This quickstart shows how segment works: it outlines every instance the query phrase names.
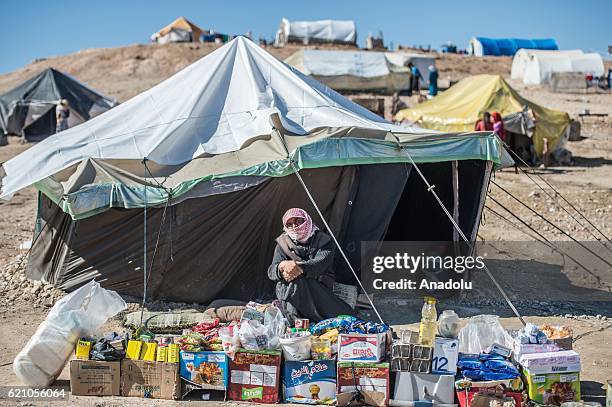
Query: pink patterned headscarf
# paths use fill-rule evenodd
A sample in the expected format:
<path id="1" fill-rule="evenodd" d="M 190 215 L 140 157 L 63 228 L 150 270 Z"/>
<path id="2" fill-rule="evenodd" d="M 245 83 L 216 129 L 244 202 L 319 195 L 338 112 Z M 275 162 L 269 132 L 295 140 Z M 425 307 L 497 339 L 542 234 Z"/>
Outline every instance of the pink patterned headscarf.
<path id="1" fill-rule="evenodd" d="M 305 210 L 298 208 L 291 208 L 285 212 L 282 219 L 283 225 L 283 229 L 292 240 L 302 243 L 305 243 L 318 229 L 313 223 L 311 218 Z M 292 218 L 299 218 L 304 219 L 304 222 L 296 228 L 290 228 L 286 227 L 287 221 Z"/>

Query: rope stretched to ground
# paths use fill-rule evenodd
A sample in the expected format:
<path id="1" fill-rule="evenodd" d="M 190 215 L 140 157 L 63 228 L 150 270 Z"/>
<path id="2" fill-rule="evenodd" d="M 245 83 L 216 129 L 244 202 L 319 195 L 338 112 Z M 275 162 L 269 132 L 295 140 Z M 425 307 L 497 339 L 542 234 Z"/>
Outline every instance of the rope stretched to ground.
<path id="1" fill-rule="evenodd" d="M 499 188 L 518 202 L 523 206 L 528 209 L 534 214 L 556 229 L 564 235 L 568 237 L 582 247 L 587 251 L 611 267 L 612 265 L 608 260 L 602 257 L 569 234 L 552 222 L 532 208 L 528 205 L 523 202 L 494 181 L 490 182 Z"/>
<path id="2" fill-rule="evenodd" d="M 465 235 L 437 194 L 434 189 L 436 185 L 431 185 L 414 161 L 405 147 L 401 145 L 400 139 L 395 136 L 400 151 L 404 151 L 409 160 L 425 184 L 428 190 L 434 197 L 461 237 L 468 246 L 473 254 L 475 250 L 474 246 L 472 243 Z M 527 325 L 523 318 L 514 305 L 509 297 L 496 279 L 486 265 L 483 262 L 483 269 L 496 287 L 515 315 L 516 315 L 523 325 Z"/>
<path id="3" fill-rule="evenodd" d="M 590 225 L 599 233 L 609 242 L 611 241 L 600 229 L 591 222 L 589 218 L 588 218 L 572 204 L 552 185 L 543 177 L 535 172 L 534 168 L 527 163 L 516 153 L 506 144 L 504 142 L 504 147 L 509 153 L 515 157 L 524 165 L 531 170 L 533 175 L 537 176 L 540 180 L 553 190 L 554 194 L 558 196 L 577 213 Z M 517 168 L 522 172 L 535 184 L 546 193 L 550 197 L 545 189 L 531 178 L 530 174 L 522 168 L 517 166 Z M 569 212 L 562 205 L 558 205 L 561 207 L 569 214 Z M 579 221 L 572 216 L 580 225 L 584 227 Z M 595 237 L 590 230 L 588 231 Z M 553 196 L 551 199 L 556 200 Z M 596 239 L 601 241 L 597 236 Z"/>
<path id="4" fill-rule="evenodd" d="M 494 202 L 506 211 L 520 222 L 536 235 L 540 237 L 534 237 L 533 235 L 522 230 L 513 222 L 485 204 L 485 208 L 511 225 L 523 233 L 544 244 L 553 250 L 561 254 L 566 256 L 583 269 L 595 278 L 601 283 L 601 278 L 573 257 L 563 250 L 559 248 L 559 246 L 555 245 L 549 240 L 530 225 L 493 198 L 488 197 Z"/>

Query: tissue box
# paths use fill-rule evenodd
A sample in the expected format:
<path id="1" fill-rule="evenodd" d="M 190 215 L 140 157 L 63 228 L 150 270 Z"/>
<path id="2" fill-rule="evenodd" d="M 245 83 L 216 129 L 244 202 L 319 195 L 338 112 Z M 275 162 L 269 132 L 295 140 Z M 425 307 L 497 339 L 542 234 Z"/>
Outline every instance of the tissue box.
<path id="1" fill-rule="evenodd" d="M 340 334 L 338 340 L 339 347 L 338 354 L 338 362 L 370 362 L 375 363 L 380 361 L 385 357 L 386 333 L 379 333 L 375 334 Z"/>
<path id="2" fill-rule="evenodd" d="M 519 362 L 523 368 L 527 370 L 532 374 L 541 374 L 565 372 L 578 372 L 581 370 L 579 353 L 571 350 L 569 351 L 547 352 L 541 353 L 525 354 L 520 357 Z"/>
<path id="3" fill-rule="evenodd" d="M 310 360 L 306 361 L 285 361 L 283 368 L 283 379 L 284 401 L 288 403 L 321 404 L 328 404 L 333 403 L 336 399 L 336 364 L 335 360 Z"/>

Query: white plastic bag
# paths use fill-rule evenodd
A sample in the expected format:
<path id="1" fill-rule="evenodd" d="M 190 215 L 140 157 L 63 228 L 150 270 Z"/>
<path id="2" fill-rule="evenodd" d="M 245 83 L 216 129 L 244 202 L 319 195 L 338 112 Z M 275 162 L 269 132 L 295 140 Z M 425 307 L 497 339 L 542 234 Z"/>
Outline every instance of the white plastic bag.
<path id="1" fill-rule="evenodd" d="M 266 326 L 255 320 L 243 320 L 240 327 L 239 336 L 242 347 L 248 350 L 263 350 L 268 349 L 268 331 Z"/>
<path id="2" fill-rule="evenodd" d="M 24 384 L 34 387 L 44 387 L 53 383 L 62 370 L 72 353 L 80 337 L 92 335 L 110 318 L 127 307 L 126 303 L 116 292 L 104 289 L 96 281 L 92 281 L 59 300 L 50 311 L 47 317 L 14 360 L 13 365 L 14 372 Z"/>
<path id="3" fill-rule="evenodd" d="M 223 351 L 227 354 L 229 358 L 233 360 L 236 352 L 241 346 L 239 335 L 240 325 L 233 323 L 228 326 L 223 327 L 219 329 L 219 337 L 222 342 Z"/>
<path id="4" fill-rule="evenodd" d="M 306 360 L 311 358 L 311 335 L 309 331 L 302 332 L 288 333 L 280 338 L 280 344 L 281 344 L 285 360 L 290 361 L 299 361 Z"/>
<path id="5" fill-rule="evenodd" d="M 499 317 L 494 315 L 479 315 L 470 318 L 466 326 L 461 329 L 459 333 L 459 352 L 475 354 L 485 352 L 492 344 L 496 343 L 503 346 L 512 347 L 512 339 L 499 321 Z"/>
<path id="6" fill-rule="evenodd" d="M 285 334 L 287 326 L 287 322 L 280 309 L 274 306 L 270 306 L 266 308 L 264 315 L 264 325 L 267 329 L 268 343 L 268 349 L 280 349 L 280 345 L 279 338 Z"/>

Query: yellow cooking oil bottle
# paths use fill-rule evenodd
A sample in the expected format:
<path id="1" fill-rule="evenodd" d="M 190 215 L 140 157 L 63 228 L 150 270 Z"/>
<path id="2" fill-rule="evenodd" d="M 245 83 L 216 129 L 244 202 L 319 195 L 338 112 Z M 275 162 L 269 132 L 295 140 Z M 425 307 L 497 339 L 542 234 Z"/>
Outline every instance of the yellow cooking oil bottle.
<path id="1" fill-rule="evenodd" d="M 419 336 L 419 343 L 420 345 L 433 347 L 437 330 L 437 313 L 435 305 L 436 303 L 436 299 L 432 297 L 424 297 L 424 304 L 422 310 L 422 318 L 420 323 Z"/>

